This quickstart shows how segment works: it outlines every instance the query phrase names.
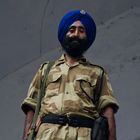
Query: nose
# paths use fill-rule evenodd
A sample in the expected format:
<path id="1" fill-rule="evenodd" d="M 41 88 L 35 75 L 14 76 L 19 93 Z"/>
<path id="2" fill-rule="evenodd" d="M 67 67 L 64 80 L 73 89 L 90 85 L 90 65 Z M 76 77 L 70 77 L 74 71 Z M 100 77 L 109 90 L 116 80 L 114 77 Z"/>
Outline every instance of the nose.
<path id="1" fill-rule="evenodd" d="M 76 28 L 73 34 L 73 36 L 78 37 L 79 35 L 79 30 L 77 29 Z"/>

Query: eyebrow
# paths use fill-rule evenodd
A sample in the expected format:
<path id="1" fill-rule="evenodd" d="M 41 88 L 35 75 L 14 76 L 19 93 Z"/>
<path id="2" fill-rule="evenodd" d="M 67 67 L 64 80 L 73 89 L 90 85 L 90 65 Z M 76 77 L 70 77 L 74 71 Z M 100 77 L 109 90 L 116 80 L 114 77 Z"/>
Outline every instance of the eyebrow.
<path id="1" fill-rule="evenodd" d="M 78 28 L 82 29 L 86 29 L 85 28 L 84 26 L 77 26 L 73 25 L 68 28 L 70 29 L 74 28 L 74 29 L 78 27 Z"/>

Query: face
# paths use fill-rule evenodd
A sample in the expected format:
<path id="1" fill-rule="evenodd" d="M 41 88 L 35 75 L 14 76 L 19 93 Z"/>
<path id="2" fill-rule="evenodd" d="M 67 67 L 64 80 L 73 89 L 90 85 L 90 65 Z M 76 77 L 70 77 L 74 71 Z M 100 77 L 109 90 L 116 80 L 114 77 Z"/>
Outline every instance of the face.
<path id="1" fill-rule="evenodd" d="M 79 37 L 77 38 L 82 39 L 86 38 L 86 32 L 85 28 L 81 22 L 79 21 L 77 21 L 73 23 L 70 27 L 66 35 L 66 37 L 74 38 L 75 37 Z"/>
<path id="2" fill-rule="evenodd" d="M 73 23 L 69 28 L 68 32 L 67 32 L 62 44 L 62 46 L 64 50 L 66 53 L 67 54 L 72 57 L 75 58 L 77 58 L 83 55 L 84 52 L 88 49 L 87 44 L 87 37 L 85 28 L 81 22 L 79 21 L 77 21 Z"/>

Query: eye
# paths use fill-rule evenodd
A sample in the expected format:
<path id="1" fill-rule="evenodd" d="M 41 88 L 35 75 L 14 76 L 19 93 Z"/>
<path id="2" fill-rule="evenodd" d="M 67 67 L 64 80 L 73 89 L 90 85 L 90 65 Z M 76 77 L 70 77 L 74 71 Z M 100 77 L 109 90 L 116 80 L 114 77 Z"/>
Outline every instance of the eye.
<path id="1" fill-rule="evenodd" d="M 69 31 L 70 33 L 74 33 L 75 31 L 75 29 L 74 28 L 70 28 Z"/>
<path id="2" fill-rule="evenodd" d="M 85 33 L 85 29 L 82 27 L 80 27 L 79 30 L 81 33 Z"/>

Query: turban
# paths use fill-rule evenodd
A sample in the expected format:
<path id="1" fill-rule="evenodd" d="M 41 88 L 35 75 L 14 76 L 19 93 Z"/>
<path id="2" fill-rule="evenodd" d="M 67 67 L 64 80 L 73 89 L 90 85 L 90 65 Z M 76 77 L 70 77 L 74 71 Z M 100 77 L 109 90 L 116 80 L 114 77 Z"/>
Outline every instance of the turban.
<path id="1" fill-rule="evenodd" d="M 67 32 L 68 32 L 69 28 L 75 21 L 79 20 L 84 26 L 86 30 L 87 39 L 88 41 L 88 46 L 86 47 L 90 47 L 95 39 L 96 33 L 96 26 L 94 21 L 90 15 L 86 12 L 83 10 L 74 10 L 69 12 L 61 19 L 58 29 L 58 40 L 60 41 L 61 45 L 63 41 Z"/>

